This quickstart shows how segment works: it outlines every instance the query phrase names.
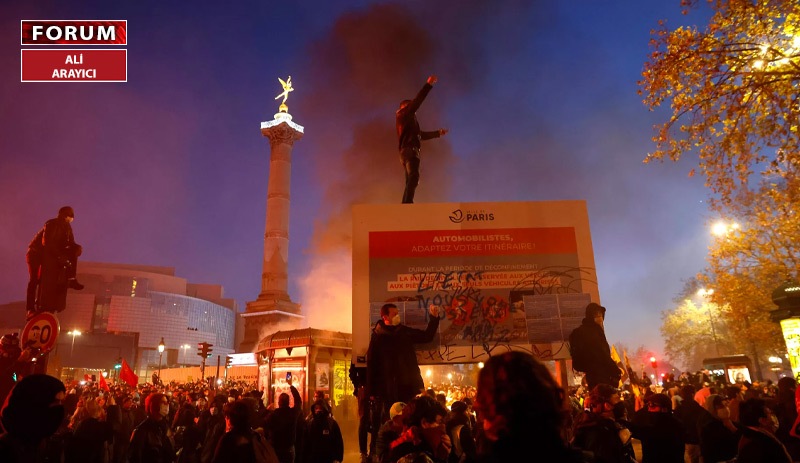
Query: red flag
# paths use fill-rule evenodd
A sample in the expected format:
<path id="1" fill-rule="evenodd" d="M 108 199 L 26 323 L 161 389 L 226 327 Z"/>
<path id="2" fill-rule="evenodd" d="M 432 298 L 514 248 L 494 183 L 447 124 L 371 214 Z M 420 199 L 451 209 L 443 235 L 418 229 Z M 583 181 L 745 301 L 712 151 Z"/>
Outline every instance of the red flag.
<path id="1" fill-rule="evenodd" d="M 134 374 L 133 370 L 130 367 L 124 359 L 123 359 L 120 373 L 119 378 L 124 381 L 130 386 L 134 389 L 138 384 L 138 376 Z"/>
<path id="2" fill-rule="evenodd" d="M 107 391 L 108 392 L 110 392 L 110 389 L 104 377 L 101 375 L 99 378 L 99 387 Z"/>

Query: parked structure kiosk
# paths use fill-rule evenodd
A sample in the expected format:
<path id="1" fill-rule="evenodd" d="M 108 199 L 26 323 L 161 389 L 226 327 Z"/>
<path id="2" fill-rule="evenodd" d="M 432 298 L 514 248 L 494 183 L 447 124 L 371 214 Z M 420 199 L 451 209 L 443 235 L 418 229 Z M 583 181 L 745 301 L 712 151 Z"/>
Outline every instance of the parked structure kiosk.
<path id="1" fill-rule="evenodd" d="M 311 328 L 276 332 L 260 340 L 255 350 L 259 365 L 258 390 L 268 390 L 268 403 L 276 403 L 279 395 L 283 392 L 290 392 L 286 379 L 287 373 L 291 373 L 292 383 L 298 390 L 303 400 L 305 410 L 310 408 L 309 398 L 313 398 L 315 391 L 324 391 L 334 409 L 347 401 L 348 396 L 352 398 L 352 387 L 349 380 L 349 371 L 352 347 L 352 334 Z"/>
<path id="2" fill-rule="evenodd" d="M 751 358 L 742 354 L 736 355 L 732 355 L 713 358 L 708 358 L 703 360 L 703 368 L 708 370 L 712 374 L 723 378 L 726 382 L 731 384 L 740 383 L 744 381 L 753 382 L 753 368 Z"/>

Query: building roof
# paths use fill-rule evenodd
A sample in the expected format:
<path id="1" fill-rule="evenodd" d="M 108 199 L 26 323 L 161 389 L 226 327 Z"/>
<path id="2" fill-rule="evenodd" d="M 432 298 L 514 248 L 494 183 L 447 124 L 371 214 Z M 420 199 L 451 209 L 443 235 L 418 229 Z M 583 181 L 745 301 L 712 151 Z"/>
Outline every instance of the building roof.
<path id="1" fill-rule="evenodd" d="M 307 346 L 330 347 L 352 349 L 352 334 L 340 332 L 310 328 L 303 328 L 294 330 L 278 331 L 260 340 L 255 351 L 273 350 L 283 348 Z"/>

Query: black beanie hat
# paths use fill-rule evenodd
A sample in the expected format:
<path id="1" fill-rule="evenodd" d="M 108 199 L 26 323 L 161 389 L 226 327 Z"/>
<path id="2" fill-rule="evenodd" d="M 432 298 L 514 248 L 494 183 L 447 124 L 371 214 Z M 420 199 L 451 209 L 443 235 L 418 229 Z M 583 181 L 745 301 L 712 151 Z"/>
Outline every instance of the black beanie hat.
<path id="1" fill-rule="evenodd" d="M 36 441 L 52 435 L 58 428 L 64 416 L 64 407 L 58 403 L 56 394 L 65 392 L 64 384 L 54 377 L 42 374 L 36 374 L 27 376 L 17 383 L 7 398 L 0 414 L 0 419 L 7 432 L 32 441 Z"/>
<path id="2" fill-rule="evenodd" d="M 585 313 L 586 318 L 594 318 L 598 312 L 605 316 L 606 308 L 596 303 L 592 302 L 586 306 Z"/>
<path id="3" fill-rule="evenodd" d="M 72 207 L 68 206 L 63 206 L 65 207 L 60 208 L 58 213 L 58 217 L 60 218 L 64 218 L 69 217 L 74 218 L 74 211 Z"/>

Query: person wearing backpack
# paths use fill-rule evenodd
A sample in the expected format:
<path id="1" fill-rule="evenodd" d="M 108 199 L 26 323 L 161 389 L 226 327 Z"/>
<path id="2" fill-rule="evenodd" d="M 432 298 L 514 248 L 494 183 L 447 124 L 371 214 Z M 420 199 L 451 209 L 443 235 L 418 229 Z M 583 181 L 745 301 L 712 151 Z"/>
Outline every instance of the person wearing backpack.
<path id="1" fill-rule="evenodd" d="M 221 439 L 214 454 L 213 463 L 277 463 L 278 459 L 270 445 L 263 436 L 252 430 L 252 425 L 255 419 L 255 409 L 253 404 L 246 399 L 238 399 L 225 408 L 225 416 L 226 426 L 229 430 Z"/>
<path id="2" fill-rule="evenodd" d="M 585 310 L 585 316 L 581 325 L 573 330 L 569 336 L 570 348 L 574 369 L 585 373 L 585 378 L 590 390 L 599 384 L 607 384 L 613 387 L 617 387 L 621 376 L 621 372 L 617 365 L 611 357 L 611 351 L 604 330 L 604 321 L 606 308 L 596 303 L 589 303 Z"/>
<path id="3" fill-rule="evenodd" d="M 451 451 L 447 461 L 449 463 L 472 463 L 477 461 L 477 446 L 472 431 L 469 414 L 467 412 L 468 408 L 466 403 L 461 401 L 456 401 L 450 406 L 451 414 L 446 423 L 446 431 L 452 443 Z"/>

